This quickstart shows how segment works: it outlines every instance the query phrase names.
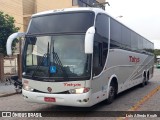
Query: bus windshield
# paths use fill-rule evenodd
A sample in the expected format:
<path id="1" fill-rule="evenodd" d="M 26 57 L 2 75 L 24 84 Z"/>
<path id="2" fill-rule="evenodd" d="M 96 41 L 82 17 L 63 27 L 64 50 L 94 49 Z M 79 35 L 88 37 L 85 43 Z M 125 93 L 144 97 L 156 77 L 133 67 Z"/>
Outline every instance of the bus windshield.
<path id="1" fill-rule="evenodd" d="M 23 72 L 25 72 L 25 76 L 32 77 L 39 78 L 47 78 L 51 80 L 52 80 L 52 77 L 55 81 L 58 77 L 57 82 L 61 77 L 63 81 L 65 77 L 65 76 L 69 79 L 75 78 L 74 79 L 74 80 L 81 79 L 88 79 L 90 78 L 91 70 L 91 57 L 89 54 L 85 54 L 84 49 L 84 41 L 85 35 L 52 35 L 48 36 L 26 36 L 26 40 L 24 53 L 23 58 L 24 56 L 24 65 L 23 63 L 24 68 Z"/>
<path id="2" fill-rule="evenodd" d="M 83 12 L 77 11 L 78 12 L 65 12 L 49 13 L 49 14 L 33 16 L 30 22 L 27 33 L 26 37 L 24 50 L 23 55 L 23 73 L 23 77 L 36 80 L 48 80 L 55 81 L 78 80 L 83 80 L 90 79 L 91 73 L 91 55 L 85 54 L 84 49 L 84 44 L 85 34 L 88 29 L 89 28 L 94 25 L 94 19 L 95 15 L 94 12 L 88 11 L 81 11 Z"/>
<path id="3" fill-rule="evenodd" d="M 89 27 L 93 26 L 94 22 L 94 16 L 95 16 L 93 12 L 89 12 L 87 11 L 85 12 L 68 12 L 53 14 L 46 15 L 40 16 L 32 17 L 31 21 L 27 34 L 42 34 L 49 33 L 53 34 L 68 33 L 85 33 L 88 29 Z"/>

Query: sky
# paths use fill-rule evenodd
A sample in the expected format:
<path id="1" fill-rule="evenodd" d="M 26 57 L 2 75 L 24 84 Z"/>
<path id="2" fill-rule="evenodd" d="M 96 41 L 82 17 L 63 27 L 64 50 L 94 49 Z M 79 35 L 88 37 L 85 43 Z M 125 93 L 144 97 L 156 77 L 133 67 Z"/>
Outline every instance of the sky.
<path id="1" fill-rule="evenodd" d="M 154 48 L 156 49 L 160 49 L 160 10 L 160 0 L 107 0 L 105 1 L 109 2 L 110 6 L 107 6 L 106 4 L 106 12 L 110 13 L 109 14 L 117 19 L 126 25 L 140 34 L 149 40 L 153 42 L 154 42 Z M 122 17 L 117 17 L 119 16 L 124 16 Z"/>

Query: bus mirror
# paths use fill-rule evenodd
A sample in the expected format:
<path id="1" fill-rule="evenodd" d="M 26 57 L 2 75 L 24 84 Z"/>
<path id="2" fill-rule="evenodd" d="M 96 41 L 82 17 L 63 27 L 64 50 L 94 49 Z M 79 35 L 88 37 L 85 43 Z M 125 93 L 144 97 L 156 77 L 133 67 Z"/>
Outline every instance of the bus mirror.
<path id="1" fill-rule="evenodd" d="M 12 34 L 8 37 L 6 45 L 7 55 L 12 55 L 12 44 L 13 40 L 19 37 L 24 37 L 25 35 L 25 33 L 19 32 L 15 33 Z"/>
<path id="2" fill-rule="evenodd" d="M 87 31 L 85 37 L 85 53 L 88 54 L 92 54 L 93 52 L 93 43 L 94 39 L 95 29 L 94 27 L 90 27 Z"/>

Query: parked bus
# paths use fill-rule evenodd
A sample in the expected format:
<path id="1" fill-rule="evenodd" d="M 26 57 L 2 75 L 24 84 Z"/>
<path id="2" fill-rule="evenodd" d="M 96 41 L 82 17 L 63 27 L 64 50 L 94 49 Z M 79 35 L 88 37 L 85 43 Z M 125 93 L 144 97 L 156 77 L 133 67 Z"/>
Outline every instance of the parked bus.
<path id="1" fill-rule="evenodd" d="M 143 86 L 149 82 L 147 81 L 153 77 L 154 57 L 153 53 L 154 45 L 145 38 L 118 21 L 109 15 L 103 10 L 99 8 L 69 8 L 67 9 L 46 11 L 32 15 L 28 28 L 27 33 L 14 33 L 8 38 L 7 45 L 7 51 L 8 55 L 12 55 L 11 45 L 13 40 L 18 37 L 25 37 L 25 44 L 23 48 L 22 61 L 22 77 L 23 86 L 22 93 L 26 101 L 40 103 L 69 106 L 77 106 L 81 107 L 92 106 L 100 102 L 105 100 L 109 103 L 112 103 L 117 94 L 139 84 Z"/>
<path id="2" fill-rule="evenodd" d="M 156 67 L 159 68 L 160 68 L 160 59 L 158 62 L 157 60 L 157 64 Z"/>
<path id="3" fill-rule="evenodd" d="M 160 56 L 157 56 L 157 62 L 156 67 L 159 68 L 160 68 Z"/>

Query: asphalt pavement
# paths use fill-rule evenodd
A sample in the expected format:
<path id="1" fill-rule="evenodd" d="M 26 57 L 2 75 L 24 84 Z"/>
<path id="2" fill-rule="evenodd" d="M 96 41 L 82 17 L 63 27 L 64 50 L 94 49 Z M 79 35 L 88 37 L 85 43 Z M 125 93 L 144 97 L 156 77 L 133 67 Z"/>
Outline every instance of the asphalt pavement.
<path id="1" fill-rule="evenodd" d="M 53 113 L 56 111 L 66 111 L 66 112 L 71 110 L 74 111 L 78 111 L 91 110 L 91 113 L 87 113 L 84 117 L 79 113 L 78 115 L 83 117 L 70 117 L 64 118 L 65 115 L 68 115 L 65 113 L 61 113 L 59 114 L 63 117 L 57 117 L 52 118 L 52 117 L 43 118 L 41 119 L 54 120 L 64 120 L 62 119 L 71 120 L 69 119 L 76 120 L 106 120 L 123 120 L 120 118 L 113 117 L 111 118 L 99 116 L 95 117 L 87 117 L 94 113 L 96 111 L 102 112 L 103 114 L 108 111 L 144 111 L 150 114 L 149 110 L 150 111 L 157 113 L 152 115 L 154 116 L 148 117 L 134 117 L 136 118 L 128 117 L 122 119 L 124 120 L 148 120 L 152 119 L 156 120 L 160 120 L 160 117 L 156 117 L 156 115 L 160 116 L 159 114 L 160 108 L 160 69 L 155 68 L 154 77 L 149 81 L 148 85 L 142 88 L 138 86 L 123 93 L 118 96 L 112 104 L 106 105 L 106 104 L 102 102 L 90 108 L 80 108 L 72 107 L 58 106 L 47 104 L 29 103 L 24 100 L 22 95 L 18 94 L 15 93 L 15 91 L 14 86 L 9 84 L 9 82 L 6 86 L 4 83 L 0 83 L 0 107 L 1 111 L 26 111 L 31 112 L 35 111 L 39 112 L 44 111 L 53 111 Z M 24 118 L 25 119 L 27 120 L 31 118 Z M 14 120 L 17 120 L 16 116 Z"/>
<path id="2" fill-rule="evenodd" d="M 0 82 L 0 97 L 5 97 L 16 94 L 16 92 L 13 84 L 11 83 L 12 84 L 8 83 Z"/>

